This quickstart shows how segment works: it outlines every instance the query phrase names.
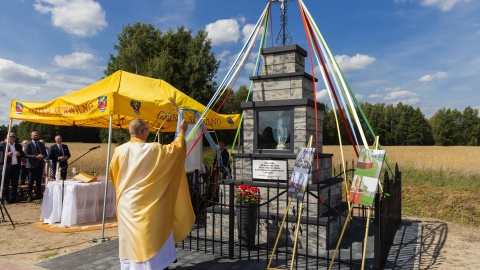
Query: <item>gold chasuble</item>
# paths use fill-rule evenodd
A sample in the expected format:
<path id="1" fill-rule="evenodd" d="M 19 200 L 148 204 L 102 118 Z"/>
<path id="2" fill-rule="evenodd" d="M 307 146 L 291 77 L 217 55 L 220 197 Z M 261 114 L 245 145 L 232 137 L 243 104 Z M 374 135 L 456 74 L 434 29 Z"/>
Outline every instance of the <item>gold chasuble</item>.
<path id="1" fill-rule="evenodd" d="M 132 138 L 129 142 L 117 147 L 114 152 L 110 166 L 110 177 L 116 190 L 116 206 L 119 236 L 119 259 L 129 259 L 135 262 L 145 262 L 154 256 L 161 248 L 173 229 L 175 243 L 181 241 L 189 234 L 195 219 L 190 197 L 184 164 L 186 155 L 186 145 L 183 134 L 179 134 L 175 140 L 169 146 L 156 143 L 146 143 L 140 139 Z"/>

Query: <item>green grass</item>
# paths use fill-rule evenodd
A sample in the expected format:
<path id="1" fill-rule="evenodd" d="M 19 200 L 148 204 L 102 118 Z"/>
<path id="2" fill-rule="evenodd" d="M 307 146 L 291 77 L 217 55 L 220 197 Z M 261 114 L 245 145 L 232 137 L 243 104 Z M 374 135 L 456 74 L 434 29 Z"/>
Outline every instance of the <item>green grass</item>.
<path id="1" fill-rule="evenodd" d="M 210 167 L 212 166 L 216 157 L 216 152 L 213 148 L 209 148 L 211 149 L 205 150 L 203 152 L 203 159 L 205 166 Z"/>
<path id="2" fill-rule="evenodd" d="M 44 199 L 35 199 L 37 200 L 33 200 L 32 203 L 37 205 L 41 205 L 43 200 Z"/>
<path id="3" fill-rule="evenodd" d="M 54 257 L 58 255 L 60 253 L 56 252 L 51 252 L 53 253 L 48 253 L 40 255 L 39 258 L 40 259 L 49 259 Z"/>
<path id="4" fill-rule="evenodd" d="M 453 172 L 447 172 L 443 170 L 420 170 L 409 167 L 402 170 L 402 174 L 403 182 L 411 184 L 416 186 L 435 187 L 444 187 L 456 189 L 461 190 L 468 190 L 480 192 L 480 174 L 468 174 L 468 175 L 452 173 Z"/>
<path id="5" fill-rule="evenodd" d="M 377 160 L 373 160 L 374 167 L 368 169 L 356 168 L 355 170 L 355 174 L 362 176 L 370 177 L 371 178 L 375 178 L 377 174 L 378 168 L 378 162 Z"/>
<path id="6" fill-rule="evenodd" d="M 474 174 L 465 175 L 449 173 L 442 170 L 419 170 L 411 168 L 402 169 L 402 182 L 403 186 L 402 195 L 402 215 L 407 216 L 430 217 L 453 222 L 465 225 L 480 227 L 480 207 L 478 203 L 480 200 L 480 175 Z"/>

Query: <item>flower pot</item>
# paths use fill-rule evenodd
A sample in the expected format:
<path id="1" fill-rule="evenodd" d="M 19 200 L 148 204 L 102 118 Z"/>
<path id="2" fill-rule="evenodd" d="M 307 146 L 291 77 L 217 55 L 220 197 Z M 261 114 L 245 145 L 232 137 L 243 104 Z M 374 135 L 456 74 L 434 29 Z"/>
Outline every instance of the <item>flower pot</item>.
<path id="1" fill-rule="evenodd" d="M 257 223 L 258 205 L 241 204 L 235 204 L 235 211 L 238 233 L 238 240 L 241 246 L 253 247 L 255 246 Z"/>

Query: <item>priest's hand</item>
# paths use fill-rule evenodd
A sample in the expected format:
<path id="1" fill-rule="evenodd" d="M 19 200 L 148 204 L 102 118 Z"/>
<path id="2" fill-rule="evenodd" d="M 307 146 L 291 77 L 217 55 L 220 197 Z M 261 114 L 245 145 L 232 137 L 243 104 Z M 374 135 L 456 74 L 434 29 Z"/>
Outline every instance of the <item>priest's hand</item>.
<path id="1" fill-rule="evenodd" d="M 180 125 L 180 134 L 185 135 L 186 132 L 188 128 L 188 123 L 184 120 L 183 119 Z"/>

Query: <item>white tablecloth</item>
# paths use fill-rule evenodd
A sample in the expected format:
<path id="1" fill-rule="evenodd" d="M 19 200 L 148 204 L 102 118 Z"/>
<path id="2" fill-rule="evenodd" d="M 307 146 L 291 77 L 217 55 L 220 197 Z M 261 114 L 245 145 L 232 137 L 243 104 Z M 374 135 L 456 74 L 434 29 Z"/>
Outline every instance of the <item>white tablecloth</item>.
<path id="1" fill-rule="evenodd" d="M 40 219 L 47 223 L 51 224 L 59 222 L 64 226 L 70 226 L 75 224 L 79 224 L 96 221 L 102 219 L 103 211 L 105 187 L 105 181 L 100 181 L 85 183 L 74 180 L 64 180 L 64 189 L 63 208 L 62 205 L 62 181 L 50 181 L 45 189 L 43 197 L 42 207 Z M 115 193 L 113 184 L 109 181 L 107 191 L 106 217 L 111 217 L 115 216 Z"/>

